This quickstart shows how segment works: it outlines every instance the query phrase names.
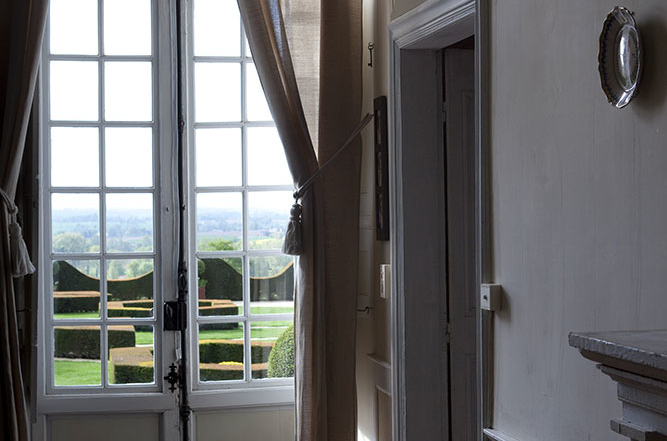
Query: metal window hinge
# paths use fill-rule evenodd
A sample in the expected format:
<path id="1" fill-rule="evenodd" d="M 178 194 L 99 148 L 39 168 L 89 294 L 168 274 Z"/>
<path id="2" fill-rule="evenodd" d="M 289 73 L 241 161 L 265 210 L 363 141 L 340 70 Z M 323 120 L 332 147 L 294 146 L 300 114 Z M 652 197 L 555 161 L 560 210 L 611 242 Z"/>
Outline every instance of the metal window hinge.
<path id="1" fill-rule="evenodd" d="M 178 367 L 173 363 L 169 366 L 170 372 L 163 378 L 170 384 L 169 389 L 171 392 L 175 392 L 177 388 L 177 385 L 180 385 L 182 376 L 181 377 L 180 367 Z"/>

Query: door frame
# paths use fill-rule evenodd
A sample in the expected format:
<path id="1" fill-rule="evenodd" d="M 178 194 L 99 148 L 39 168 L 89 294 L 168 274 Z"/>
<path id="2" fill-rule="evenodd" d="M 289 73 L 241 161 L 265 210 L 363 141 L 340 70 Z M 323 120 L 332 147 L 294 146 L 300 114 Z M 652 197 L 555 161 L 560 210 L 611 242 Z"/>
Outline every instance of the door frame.
<path id="1" fill-rule="evenodd" d="M 392 21 L 389 27 L 390 63 L 390 122 L 389 149 L 390 223 L 393 296 L 391 307 L 392 333 L 392 411 L 394 440 L 423 439 L 449 439 L 449 422 L 441 416 L 448 414 L 446 371 L 448 361 L 446 351 L 433 351 L 431 346 L 446 347 L 446 279 L 442 273 L 445 267 L 446 233 L 444 202 L 444 160 L 441 118 L 441 64 L 437 51 L 471 35 L 475 35 L 475 206 L 476 288 L 490 280 L 492 269 L 490 265 L 490 245 L 488 141 L 488 2 L 484 0 L 428 0 L 421 5 Z M 492 349 L 488 335 L 492 318 L 488 312 L 481 313 L 477 294 L 477 321 L 478 439 L 482 440 L 482 429 L 491 426 Z M 435 371 L 446 375 L 434 376 Z"/>

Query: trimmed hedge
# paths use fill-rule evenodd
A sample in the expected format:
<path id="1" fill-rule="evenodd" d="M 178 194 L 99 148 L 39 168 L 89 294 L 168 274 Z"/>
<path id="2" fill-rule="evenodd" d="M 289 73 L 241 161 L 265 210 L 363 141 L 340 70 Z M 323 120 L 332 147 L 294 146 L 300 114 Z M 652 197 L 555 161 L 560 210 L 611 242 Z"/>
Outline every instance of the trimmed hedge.
<path id="1" fill-rule="evenodd" d="M 149 309 L 154 307 L 154 301 L 152 300 L 127 300 L 125 301 L 119 302 L 123 307 L 138 308 L 147 308 Z"/>
<path id="2" fill-rule="evenodd" d="M 150 383 L 154 382 L 153 352 L 152 348 L 144 347 L 136 347 L 132 348 L 115 348 L 110 351 L 111 356 L 110 371 L 113 384 L 144 383 Z M 242 380 L 244 373 L 242 364 L 200 363 L 200 381 Z M 265 378 L 267 374 L 267 363 L 252 363 L 252 378 Z"/>
<path id="3" fill-rule="evenodd" d="M 242 275 L 222 258 L 206 258 L 201 260 L 204 262 L 204 271 L 199 274 L 199 278 L 206 280 L 206 299 L 222 299 L 235 300 L 239 301 L 243 299 Z"/>
<path id="4" fill-rule="evenodd" d="M 244 358 L 243 349 L 243 340 L 232 340 L 216 339 L 214 340 L 200 340 L 199 345 L 199 353 L 200 363 L 218 363 L 226 361 L 238 362 L 242 363 Z M 251 357 L 252 363 L 266 363 L 274 343 L 270 341 L 253 341 L 251 344 Z"/>
<path id="5" fill-rule="evenodd" d="M 99 278 L 92 277 L 83 273 L 66 261 L 59 261 L 54 263 L 54 285 L 56 291 L 98 291 L 100 288 L 100 282 Z M 107 281 L 107 291 L 113 295 L 115 300 L 133 300 L 153 298 L 153 270 L 143 275 L 135 278 L 125 279 L 111 279 Z"/>
<path id="6" fill-rule="evenodd" d="M 83 291 L 73 292 L 69 291 L 61 292 L 56 291 L 54 294 L 54 313 L 57 314 L 83 312 L 95 312 L 99 311 L 100 295 L 99 291 Z"/>
<path id="7" fill-rule="evenodd" d="M 268 377 L 293 377 L 295 368 L 294 328 L 292 324 L 278 337 L 268 359 Z"/>
<path id="8" fill-rule="evenodd" d="M 150 347 L 134 347 L 132 348 L 115 348 L 110 351 L 110 376 L 113 384 L 144 383 L 152 383 L 154 380 L 153 355 L 153 349 Z"/>
<path id="9" fill-rule="evenodd" d="M 57 358 L 78 358 L 100 360 L 100 328 L 96 326 L 78 326 L 76 327 L 58 327 L 54 328 L 54 356 Z M 124 326 L 120 325 L 108 329 L 108 340 L 109 348 L 128 347 L 135 347 L 135 332 L 132 326 Z"/>
<path id="10" fill-rule="evenodd" d="M 128 317 L 132 318 L 147 317 L 152 317 L 152 312 L 150 308 L 128 307 L 119 308 L 109 307 L 107 310 L 108 317 Z"/>
<path id="11" fill-rule="evenodd" d="M 211 363 L 202 363 L 200 366 L 200 381 L 214 381 L 237 380 L 242 380 L 244 375 L 243 369 L 243 365 L 223 365 Z M 267 370 L 266 363 L 254 363 L 252 366 L 252 378 L 265 378 Z"/>

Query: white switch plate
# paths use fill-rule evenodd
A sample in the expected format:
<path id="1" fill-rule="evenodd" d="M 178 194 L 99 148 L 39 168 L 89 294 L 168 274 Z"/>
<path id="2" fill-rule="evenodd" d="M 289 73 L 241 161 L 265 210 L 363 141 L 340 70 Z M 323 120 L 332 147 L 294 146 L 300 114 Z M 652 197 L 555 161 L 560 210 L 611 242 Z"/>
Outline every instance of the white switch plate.
<path id="1" fill-rule="evenodd" d="M 502 289 L 501 285 L 497 284 L 482 284 L 480 292 L 480 304 L 482 310 L 497 311 L 501 310 L 502 304 Z"/>
<path id="2" fill-rule="evenodd" d="M 381 264 L 380 269 L 380 297 L 386 299 L 390 298 L 391 290 L 391 266 L 388 264 Z"/>

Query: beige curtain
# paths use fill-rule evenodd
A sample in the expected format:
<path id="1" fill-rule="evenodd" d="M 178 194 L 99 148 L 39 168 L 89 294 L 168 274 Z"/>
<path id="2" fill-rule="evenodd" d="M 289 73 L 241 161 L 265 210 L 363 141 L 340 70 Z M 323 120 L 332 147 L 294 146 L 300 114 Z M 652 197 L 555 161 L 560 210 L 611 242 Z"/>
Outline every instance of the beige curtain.
<path id="1" fill-rule="evenodd" d="M 303 197 L 302 251 L 297 261 L 295 324 L 296 350 L 296 434 L 299 441 L 347 441 L 356 439 L 355 345 L 358 245 L 359 192 L 361 152 L 358 138 L 322 175 Z M 258 72 L 284 146 L 296 187 L 300 186 L 338 150 L 359 122 L 361 114 L 361 0 L 316 1 L 312 0 L 238 0 Z"/>
<path id="2" fill-rule="evenodd" d="M 29 117 L 37 75 L 37 70 L 47 8 L 48 0 L 1 0 L 0 5 L 0 185 L 6 197 L 0 198 L 0 361 L 2 379 L 0 393 L 0 439 L 22 441 L 30 439 L 30 425 L 27 402 L 21 370 L 15 295 L 12 273 L 12 255 L 10 251 L 10 226 L 13 222 L 14 200 L 24 148 Z"/>

